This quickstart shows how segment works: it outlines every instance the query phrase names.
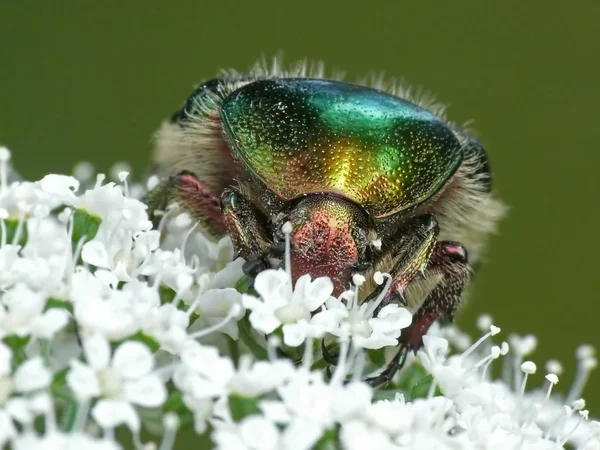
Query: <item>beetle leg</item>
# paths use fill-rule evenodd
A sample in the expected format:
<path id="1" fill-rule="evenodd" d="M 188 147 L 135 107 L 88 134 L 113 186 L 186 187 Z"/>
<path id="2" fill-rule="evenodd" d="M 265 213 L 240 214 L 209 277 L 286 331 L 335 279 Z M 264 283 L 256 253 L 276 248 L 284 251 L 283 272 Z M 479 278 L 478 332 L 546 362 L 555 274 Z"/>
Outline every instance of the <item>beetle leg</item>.
<path id="1" fill-rule="evenodd" d="M 384 371 L 377 375 L 373 377 L 367 378 L 364 381 L 373 387 L 377 387 L 385 384 L 389 382 L 393 379 L 395 375 L 405 364 L 409 349 L 407 345 L 401 345 L 398 351 L 394 356 Z"/>
<path id="2" fill-rule="evenodd" d="M 416 351 L 422 346 L 422 339 L 432 324 L 436 320 L 452 321 L 462 298 L 463 290 L 469 279 L 469 269 L 466 249 L 461 244 L 451 241 L 437 241 L 431 256 L 427 273 L 443 275 L 441 279 L 427 297 L 417 312 L 413 316 L 413 322 L 407 329 L 403 330 L 400 339 L 401 343 L 408 346 L 411 350 Z"/>
<path id="3" fill-rule="evenodd" d="M 412 324 L 403 330 L 399 339 L 400 349 L 384 371 L 380 375 L 364 380 L 373 386 L 378 386 L 392 380 L 394 376 L 404 365 L 408 351 L 416 352 L 423 344 L 422 339 L 434 322 L 438 320 L 452 320 L 460 303 L 463 290 L 469 278 L 469 268 L 467 262 L 467 252 L 461 244 L 451 241 L 437 241 L 434 246 L 426 272 L 427 276 L 437 274 L 443 276 L 414 315 Z"/>
<path id="4" fill-rule="evenodd" d="M 381 266 L 384 261 L 387 266 L 390 261 L 395 261 L 389 271 L 392 277 L 392 283 L 383 300 L 375 312 L 375 316 L 381 308 L 391 302 L 397 301 L 406 306 L 405 292 L 409 283 L 424 273 L 427 266 L 439 232 L 439 227 L 433 215 L 422 215 L 414 218 L 401 227 L 391 240 L 392 244 L 388 246 L 380 257 L 377 266 Z M 384 287 L 383 284 L 370 294 L 366 301 L 371 301 L 378 297 Z"/>
<path id="5" fill-rule="evenodd" d="M 271 268 L 271 264 L 268 257 L 271 242 L 268 237 L 266 218 L 253 204 L 240 193 L 233 189 L 225 189 L 221 196 L 221 208 L 226 228 L 232 240 L 236 255 L 245 259 L 246 261 L 243 267 L 244 272 L 252 279 L 264 269 Z"/>
<path id="6" fill-rule="evenodd" d="M 148 206 L 150 216 L 156 227 L 161 218 L 156 212 L 164 211 L 171 202 L 175 201 L 196 220 L 200 222 L 213 236 L 223 236 L 227 231 L 221 210 L 218 196 L 198 179 L 192 172 L 182 171 L 161 181 L 154 189 L 147 193 L 143 200 Z"/>

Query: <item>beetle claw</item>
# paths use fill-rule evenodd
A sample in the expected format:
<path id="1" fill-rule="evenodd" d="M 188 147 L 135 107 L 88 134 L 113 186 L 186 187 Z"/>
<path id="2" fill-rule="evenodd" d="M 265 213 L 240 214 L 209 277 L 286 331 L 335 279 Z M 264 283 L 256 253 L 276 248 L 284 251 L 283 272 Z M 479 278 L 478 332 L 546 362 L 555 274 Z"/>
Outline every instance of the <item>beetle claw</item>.
<path id="1" fill-rule="evenodd" d="M 324 340 L 325 339 L 321 340 L 321 348 L 324 360 L 331 365 L 337 365 L 338 361 L 338 356 L 333 355 L 328 351 Z"/>

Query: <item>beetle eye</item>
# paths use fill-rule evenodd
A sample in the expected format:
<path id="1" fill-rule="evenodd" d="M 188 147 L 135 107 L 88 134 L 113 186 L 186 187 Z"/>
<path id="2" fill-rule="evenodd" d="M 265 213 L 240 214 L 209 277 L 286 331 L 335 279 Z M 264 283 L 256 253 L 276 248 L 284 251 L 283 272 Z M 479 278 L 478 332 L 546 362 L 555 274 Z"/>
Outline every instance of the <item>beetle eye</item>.
<path id="1" fill-rule="evenodd" d="M 178 123 L 182 126 L 192 118 L 197 117 L 204 117 L 218 105 L 227 94 L 235 87 L 238 82 L 247 81 L 251 81 L 253 78 L 249 76 L 235 76 L 223 78 L 215 78 L 205 82 L 198 86 L 185 102 L 182 108 L 175 112 L 170 119 L 171 123 Z"/>
<path id="2" fill-rule="evenodd" d="M 171 122 L 182 124 L 188 121 L 192 117 L 203 115 L 203 109 L 207 107 L 219 94 L 219 90 L 222 80 L 219 78 L 215 78 L 204 83 L 197 87 L 194 91 L 188 98 L 182 108 L 174 113 L 171 117 Z"/>

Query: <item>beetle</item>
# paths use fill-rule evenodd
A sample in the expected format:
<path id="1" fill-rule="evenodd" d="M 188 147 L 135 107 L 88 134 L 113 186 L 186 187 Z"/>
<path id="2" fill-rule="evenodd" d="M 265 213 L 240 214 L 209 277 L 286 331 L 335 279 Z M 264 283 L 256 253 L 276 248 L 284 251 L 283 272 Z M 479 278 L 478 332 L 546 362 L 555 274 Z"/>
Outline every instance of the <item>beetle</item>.
<path id="1" fill-rule="evenodd" d="M 453 320 L 474 266 L 479 265 L 487 239 L 505 209 L 492 191 L 492 178 L 486 150 L 468 131 L 447 121 L 443 107 L 426 97 L 411 95 L 409 90 L 384 86 L 382 82 L 353 84 L 302 67 L 286 72 L 276 65 L 272 71 L 260 65 L 248 74 L 228 72 L 197 87 L 179 110 L 163 123 L 156 135 L 155 161 L 164 179 L 148 198 L 151 211 L 162 209 L 174 199 L 215 236 L 230 234 L 236 255 L 245 258 L 244 271 L 251 278 L 272 265 L 272 258 L 282 257 L 285 237 L 283 225 L 290 222 L 291 270 L 293 280 L 308 272 L 312 277 L 329 276 L 334 284 L 334 296 L 349 288 L 353 274 L 362 273 L 370 281 L 376 271 L 389 273 L 393 279 L 382 304 L 396 302 L 407 306 L 413 313 L 413 324 L 401 333 L 399 351 L 383 374 L 368 380 L 373 386 L 388 382 L 402 364 L 409 350 L 416 351 L 422 346 L 422 338 L 433 322 Z M 371 301 L 382 288 L 370 283 L 362 301 Z"/>

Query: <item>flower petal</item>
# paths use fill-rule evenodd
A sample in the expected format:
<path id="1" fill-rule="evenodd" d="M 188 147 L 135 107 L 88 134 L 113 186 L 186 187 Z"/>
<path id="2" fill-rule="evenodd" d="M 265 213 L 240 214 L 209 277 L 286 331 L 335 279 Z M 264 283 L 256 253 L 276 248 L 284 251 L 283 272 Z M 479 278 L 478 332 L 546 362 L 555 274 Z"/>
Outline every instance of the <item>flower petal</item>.
<path id="1" fill-rule="evenodd" d="M 296 347 L 302 344 L 304 341 L 306 339 L 309 325 L 306 321 L 302 320 L 302 321 L 292 324 L 285 324 L 282 328 L 284 336 L 284 343 L 291 347 Z"/>
<path id="2" fill-rule="evenodd" d="M 333 291 L 333 284 L 331 279 L 327 277 L 319 277 L 314 280 L 307 289 L 302 300 L 304 306 L 312 312 L 321 306 L 331 295 Z"/>
<path id="3" fill-rule="evenodd" d="M 253 415 L 244 419 L 240 424 L 239 429 L 242 440 L 250 449 L 271 450 L 275 450 L 279 448 L 279 431 L 275 425 L 270 421 L 258 415 Z"/>
<path id="4" fill-rule="evenodd" d="M 151 374 L 136 380 L 125 382 L 123 386 L 124 395 L 127 400 L 138 405 L 146 407 L 157 407 L 163 404 L 167 397 L 167 391 L 161 379 L 156 375 Z"/>
<path id="5" fill-rule="evenodd" d="M 18 367 L 14 377 L 16 391 L 21 392 L 28 392 L 48 387 L 52 379 L 51 372 L 45 367 L 41 358 L 37 357 L 32 359 L 28 360 Z"/>
<path id="6" fill-rule="evenodd" d="M 282 438 L 281 447 L 290 450 L 308 450 L 314 447 L 314 446 L 322 435 L 324 430 L 321 425 L 302 417 L 298 417 L 289 424 L 283 433 Z M 377 447 L 366 447 L 365 448 L 375 448 Z"/>
<path id="7" fill-rule="evenodd" d="M 154 368 L 154 360 L 152 355 L 147 346 L 140 342 L 134 341 L 127 341 L 120 345 L 115 351 L 113 358 L 112 365 L 115 369 L 119 370 L 123 377 L 127 379 L 134 379 L 139 378 L 149 373 Z"/>
<path id="8" fill-rule="evenodd" d="M 72 360 L 70 363 L 71 367 L 66 377 L 66 381 L 68 386 L 75 394 L 79 400 L 86 400 L 100 395 L 100 385 L 95 370 L 77 360 Z"/>
<path id="9" fill-rule="evenodd" d="M 249 320 L 253 328 L 264 333 L 268 334 L 273 332 L 281 323 L 275 316 L 272 311 L 265 307 L 261 307 L 252 311 L 249 317 Z"/>
<path id="10" fill-rule="evenodd" d="M 86 358 L 88 363 L 93 369 L 98 370 L 108 367 L 110 360 L 111 352 L 109 343 L 105 336 L 97 333 L 85 339 L 84 339 L 82 344 Z"/>
<path id="11" fill-rule="evenodd" d="M 91 414 L 93 418 L 100 427 L 106 429 L 111 429 L 122 424 L 126 424 L 130 430 L 136 432 L 140 430 L 140 420 L 131 404 L 130 404 L 125 401 L 101 399 L 94 407 Z"/>

